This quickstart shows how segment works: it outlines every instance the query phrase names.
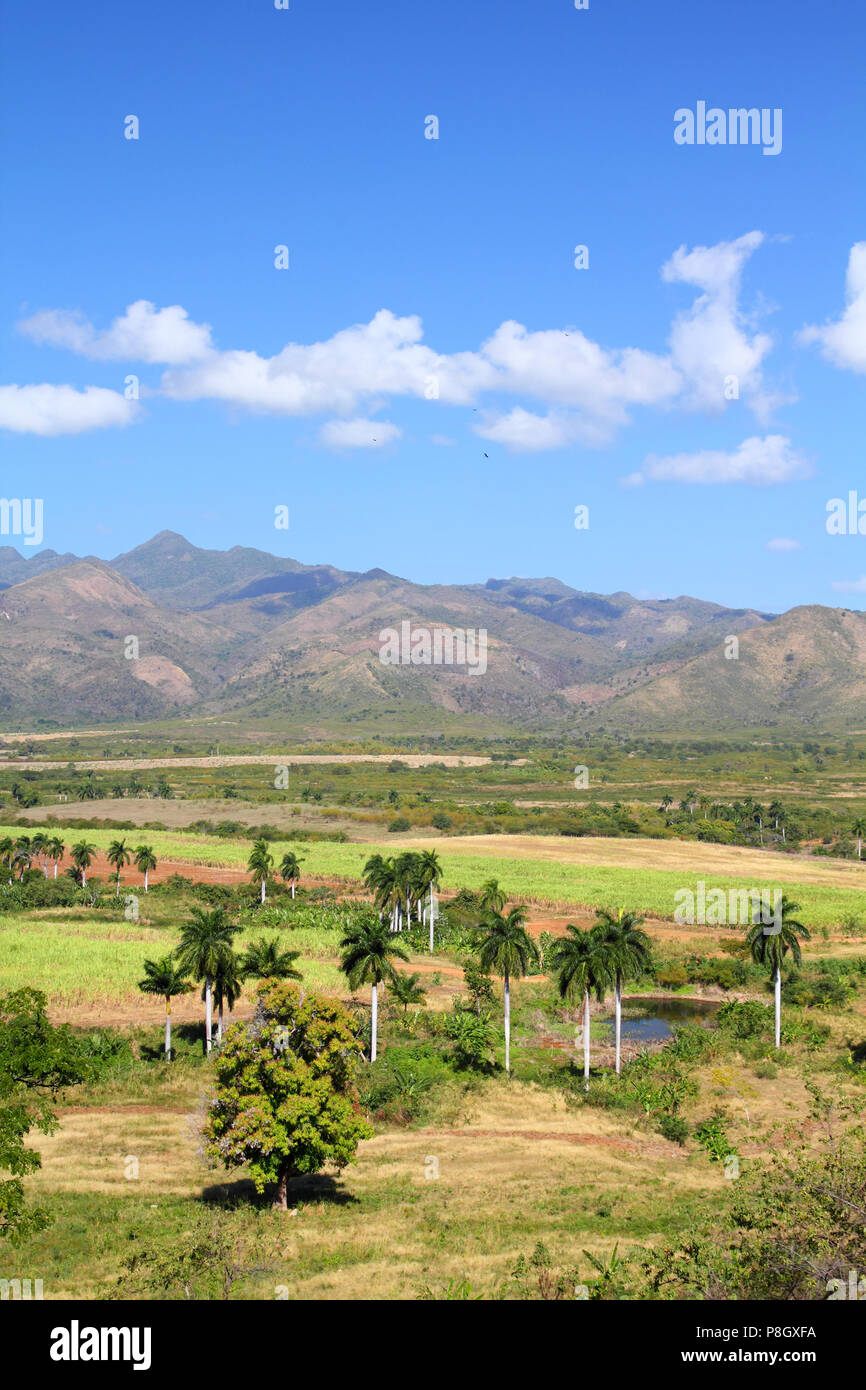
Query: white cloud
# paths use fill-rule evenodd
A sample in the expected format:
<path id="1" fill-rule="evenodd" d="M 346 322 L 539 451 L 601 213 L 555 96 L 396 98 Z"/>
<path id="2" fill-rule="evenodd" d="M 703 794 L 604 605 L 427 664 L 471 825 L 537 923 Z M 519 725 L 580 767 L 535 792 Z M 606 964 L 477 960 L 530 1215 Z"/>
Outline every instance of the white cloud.
<path id="1" fill-rule="evenodd" d="M 320 441 L 329 448 L 380 448 L 402 436 L 402 430 L 392 423 L 388 422 L 356 418 L 349 420 L 332 420 L 323 425 L 320 434 Z"/>
<path id="2" fill-rule="evenodd" d="M 686 407 L 722 413 L 731 399 L 744 398 L 762 419 L 777 401 L 763 390 L 761 364 L 773 345 L 770 336 L 763 334 L 748 335 L 738 303 L 742 270 L 749 257 L 764 241 L 763 234 L 755 230 L 735 240 L 710 247 L 696 247 L 690 253 L 682 246 L 661 269 L 664 281 L 695 285 L 703 290 L 690 309 L 676 316 L 670 334 L 671 361 L 687 383 L 682 402 Z M 736 378 L 736 396 L 725 395 L 732 390 L 731 378 Z"/>
<path id="3" fill-rule="evenodd" d="M 765 548 L 770 551 L 780 553 L 797 551 L 802 549 L 801 543 L 794 539 L 786 537 L 779 537 L 770 539 L 766 543 Z"/>
<path id="4" fill-rule="evenodd" d="M 611 351 L 591 341 L 576 329 L 530 332 L 520 324 L 510 320 L 500 326 L 481 348 L 482 356 L 497 369 L 496 388 L 562 406 L 577 408 L 610 425 L 625 423 L 627 406 L 657 404 L 672 400 L 682 384 L 667 359 L 632 348 Z"/>
<path id="5" fill-rule="evenodd" d="M 866 575 L 861 575 L 858 580 L 850 581 L 833 581 L 830 586 L 835 592 L 854 593 L 866 593 Z"/>
<path id="6" fill-rule="evenodd" d="M 455 446 L 457 441 L 451 437 L 436 433 L 429 437 L 433 444 L 440 447 L 450 447 Z"/>
<path id="7" fill-rule="evenodd" d="M 537 452 L 564 447 L 571 441 L 564 421 L 554 416 L 540 416 L 516 406 L 509 414 L 493 418 L 475 427 L 475 432 L 483 438 L 503 445 L 514 451 Z"/>
<path id="8" fill-rule="evenodd" d="M 41 311 L 18 324 L 18 330 L 37 343 L 65 348 L 94 360 L 121 360 L 168 364 L 181 364 L 198 360 L 213 351 L 210 326 L 195 324 L 179 304 L 159 310 L 149 301 L 139 300 L 128 307 L 124 314 L 114 319 L 108 330 L 99 333 L 81 313 L 50 310 Z"/>
<path id="9" fill-rule="evenodd" d="M 661 457 L 654 455 L 647 456 L 642 472 L 647 479 L 688 483 L 744 483 L 752 485 L 767 485 L 789 481 L 807 476 L 810 470 L 807 460 L 793 449 L 789 439 L 775 434 L 763 438 L 753 437 L 746 440 L 734 451 L 708 450 Z"/>
<path id="10" fill-rule="evenodd" d="M 574 445 L 606 446 L 638 407 L 664 409 L 677 405 L 716 413 L 726 409 L 725 378 L 738 377 L 739 394 L 762 419 L 774 402 L 762 383 L 761 367 L 772 343 L 767 335 L 748 332 L 738 302 L 742 266 L 765 239 L 757 230 L 733 241 L 676 251 L 661 270 L 664 281 L 693 285 L 700 291 L 691 308 L 674 317 L 667 351 L 658 354 L 635 346 L 612 347 L 593 341 L 576 327 L 533 330 L 512 320 L 504 321 L 477 349 L 442 355 L 423 342 L 423 326 L 417 314 L 400 317 L 383 308 L 370 321 L 339 330 L 331 338 L 310 344 L 290 343 L 270 358 L 248 349 L 217 350 L 208 325 L 193 323 L 180 305 L 160 310 L 146 300 L 136 302 L 101 334 L 81 315 L 46 310 L 19 325 L 35 341 L 68 347 L 92 358 L 136 357 L 165 365 L 160 391 L 181 402 L 208 399 L 250 411 L 295 416 L 325 414 L 343 417 L 376 413 L 396 397 L 460 406 L 473 405 L 487 395 L 506 398 L 475 427 L 481 436 L 523 451 L 546 450 Z"/>
<path id="11" fill-rule="evenodd" d="M 823 355 L 837 366 L 859 372 L 866 372 L 866 242 L 859 242 L 852 247 L 849 257 L 846 278 L 846 307 L 841 318 L 822 327 L 811 326 L 804 328 L 798 337 L 802 343 L 816 342 L 820 344 Z"/>
<path id="12" fill-rule="evenodd" d="M 52 436 L 81 433 L 93 429 L 125 426 L 135 418 L 139 408 L 136 402 L 128 400 L 115 391 L 90 385 L 79 391 L 68 385 L 39 384 L 22 386 L 12 385 L 0 386 L 0 428 L 20 433 L 30 433 L 42 436 Z"/>

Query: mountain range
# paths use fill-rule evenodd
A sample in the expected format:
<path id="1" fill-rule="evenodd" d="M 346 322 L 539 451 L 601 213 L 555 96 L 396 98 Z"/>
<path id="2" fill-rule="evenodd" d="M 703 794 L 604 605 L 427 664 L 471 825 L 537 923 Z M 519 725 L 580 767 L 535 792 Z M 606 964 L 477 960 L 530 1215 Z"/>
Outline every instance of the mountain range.
<path id="1" fill-rule="evenodd" d="M 806 605 L 780 615 L 688 598 L 638 599 L 625 592 L 603 595 L 576 590 L 555 579 L 489 579 L 486 584 L 421 586 L 377 568 L 363 573 L 313 565 L 239 546 L 225 551 L 200 549 L 171 530 L 110 561 L 45 550 L 26 560 L 11 546 L 0 547 L 0 722 L 5 728 L 233 714 L 312 728 L 353 722 L 386 725 L 398 715 L 401 731 L 452 727 L 578 732 L 600 726 L 638 732 L 757 727 L 847 727 L 866 722 L 866 616 L 847 610 Z M 409 622 L 411 631 L 442 626 L 487 632 L 484 674 L 465 665 L 382 664 L 380 633 Z"/>

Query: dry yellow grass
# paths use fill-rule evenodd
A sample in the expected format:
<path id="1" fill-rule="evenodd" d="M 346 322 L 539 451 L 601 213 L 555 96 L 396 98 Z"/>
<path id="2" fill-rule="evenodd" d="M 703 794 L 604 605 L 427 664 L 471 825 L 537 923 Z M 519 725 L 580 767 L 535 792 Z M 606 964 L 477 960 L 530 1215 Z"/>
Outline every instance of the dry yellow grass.
<path id="1" fill-rule="evenodd" d="M 529 1255 L 542 1238 L 557 1268 L 584 1263 L 583 1248 L 600 1255 L 655 1241 L 653 1212 L 668 1213 L 673 1202 L 720 1190 L 725 1178 L 701 1155 L 690 1157 L 658 1136 L 633 1129 L 633 1122 L 594 1110 L 569 1111 L 561 1099 L 536 1087 L 504 1082 L 489 1088 L 461 1125 L 389 1130 L 360 1145 L 358 1160 L 336 1182 L 348 1201 L 302 1201 L 292 1216 L 274 1214 L 283 1271 L 275 1278 L 288 1285 L 292 1299 L 412 1298 L 427 1284 L 440 1291 L 448 1281 L 469 1278 L 477 1291 L 491 1295 L 510 1273 L 519 1254 Z M 174 1108 L 135 1106 L 63 1108 L 59 1133 L 37 1140 L 44 1167 L 30 1180 L 34 1196 L 67 1191 L 134 1199 L 145 1209 L 177 1196 L 196 1198 L 206 1189 L 244 1176 L 206 1168 L 197 1151 L 196 1125 L 202 1111 L 188 1105 Z M 120 1253 L 109 1244 L 85 1273 L 89 1288 L 116 1274 Z M 63 1278 L 52 1283 L 51 1297 L 82 1296 L 79 1275 L 74 1288 Z M 601 1231 L 595 1208 L 601 1203 L 622 1214 Z M 127 1176 L 131 1157 L 138 1159 L 138 1179 Z M 629 1227 L 636 1220 L 642 1231 L 635 1241 Z M 258 1297 L 273 1297 L 264 1286 Z"/>
<path id="2" fill-rule="evenodd" d="M 587 865 L 677 871 L 687 874 L 751 879 L 758 884 L 789 880 L 839 888 L 866 889 L 866 863 L 819 859 L 811 856 L 795 856 L 744 847 L 715 845 L 702 842 L 642 838 L 526 836 L 518 835 L 487 835 L 455 838 L 400 836 L 401 845 L 416 848 L 432 848 L 448 856 L 465 854 L 550 861 L 571 866 Z"/>

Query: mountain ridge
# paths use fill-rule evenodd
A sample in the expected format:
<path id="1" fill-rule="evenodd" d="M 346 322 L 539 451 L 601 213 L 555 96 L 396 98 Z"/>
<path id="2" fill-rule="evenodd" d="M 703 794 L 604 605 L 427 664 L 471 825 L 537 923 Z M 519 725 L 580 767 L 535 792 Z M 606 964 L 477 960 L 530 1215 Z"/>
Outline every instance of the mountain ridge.
<path id="1" fill-rule="evenodd" d="M 613 723 L 629 730 L 809 724 L 833 714 L 866 723 L 866 617 L 853 611 L 805 604 L 779 615 L 692 598 L 640 599 L 623 590 L 607 595 L 578 590 L 553 577 L 489 579 L 483 584 L 418 584 L 375 567 L 363 573 L 326 564 L 310 565 L 243 545 L 221 551 L 198 548 L 177 532 L 166 530 L 110 561 L 45 550 L 25 559 L 10 545 L 0 549 L 0 719 L 92 720 L 165 718 L 174 714 L 247 712 L 258 717 L 296 715 L 304 720 L 375 718 L 397 712 L 425 726 L 425 714 L 549 730 L 575 730 Z M 415 628 L 478 629 L 486 634 L 485 669 L 382 661 L 380 634 L 407 621 Z M 732 637 L 741 643 L 736 662 L 724 657 Z M 123 646 L 136 638 L 138 655 L 129 658 Z"/>

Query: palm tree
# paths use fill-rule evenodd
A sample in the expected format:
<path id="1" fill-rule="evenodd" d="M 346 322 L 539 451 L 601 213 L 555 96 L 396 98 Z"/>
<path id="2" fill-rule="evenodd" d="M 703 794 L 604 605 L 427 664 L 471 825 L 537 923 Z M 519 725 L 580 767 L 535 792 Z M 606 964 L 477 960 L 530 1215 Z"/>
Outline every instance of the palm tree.
<path id="1" fill-rule="evenodd" d="M 254 843 L 248 859 L 248 871 L 256 878 L 260 879 L 261 889 L 261 903 L 264 904 L 266 900 L 266 888 L 267 880 L 273 871 L 274 863 L 273 857 L 268 850 L 267 842 L 263 839 L 258 839 Z"/>
<path id="2" fill-rule="evenodd" d="M 138 987 L 142 992 L 164 997 L 166 1010 L 164 1050 L 166 1061 L 171 1061 L 171 998 L 189 992 L 193 987 L 186 974 L 179 966 L 171 954 L 156 961 L 144 960 L 145 979 L 138 983 Z"/>
<path id="3" fill-rule="evenodd" d="M 480 891 L 479 904 L 481 911 L 485 913 L 489 911 L 501 913 L 505 906 L 508 897 L 500 888 L 497 879 L 489 879 L 483 883 Z"/>
<path id="4" fill-rule="evenodd" d="M 391 958 L 409 961 L 406 952 L 394 941 L 393 936 L 383 921 L 371 917 L 350 928 L 339 944 L 342 954 L 340 967 L 347 977 L 351 990 L 369 982 L 371 988 L 371 1062 L 375 1062 L 377 1056 L 378 986 L 385 981 L 392 982 L 395 973 Z"/>
<path id="5" fill-rule="evenodd" d="M 8 870 L 9 876 L 9 886 L 13 881 L 13 871 L 15 847 L 15 842 L 12 837 L 6 836 L 0 842 L 0 860 Z"/>
<path id="6" fill-rule="evenodd" d="M 490 908 L 484 915 L 480 924 L 482 934 L 477 949 L 480 964 L 486 973 L 494 971 L 504 978 L 505 1071 L 510 1074 L 510 980 L 513 975 L 519 977 L 528 973 L 530 964 L 539 964 L 538 950 L 525 929 L 526 911 L 521 907 L 513 907 L 506 916 L 501 910 Z"/>
<path id="7" fill-rule="evenodd" d="M 372 893 L 378 909 L 380 921 L 382 917 L 382 906 L 379 901 L 381 894 L 381 887 L 387 861 L 379 853 L 370 857 L 366 862 L 362 871 L 363 875 L 362 880 L 367 890 Z"/>
<path id="8" fill-rule="evenodd" d="M 72 863 L 80 876 L 80 883 L 82 887 L 86 887 L 86 872 L 93 860 L 96 850 L 95 846 L 84 841 L 80 841 L 72 846 L 70 853 Z"/>
<path id="9" fill-rule="evenodd" d="M 300 864 L 304 861 L 291 851 L 284 854 L 280 863 L 279 874 L 284 881 L 290 883 L 292 900 L 295 898 L 295 887 L 300 878 Z"/>
<path id="10" fill-rule="evenodd" d="M 392 992 L 397 1000 L 402 1006 L 405 1019 L 409 1006 L 414 1004 L 420 1006 L 424 1005 L 426 1000 L 426 991 L 420 984 L 421 976 L 417 973 L 408 974 L 404 972 L 395 971 L 391 980 Z"/>
<path id="11" fill-rule="evenodd" d="M 300 953 L 299 951 L 281 950 L 278 938 L 267 939 L 263 936 L 248 944 L 239 964 L 239 972 L 242 978 L 255 978 L 302 979 L 302 974 L 293 966 Z"/>
<path id="12" fill-rule="evenodd" d="M 595 993 L 598 1002 L 602 1002 L 607 991 L 613 982 L 610 972 L 608 954 L 601 946 L 600 936 L 595 932 L 581 930 L 570 924 L 566 928 L 569 935 L 558 939 L 553 948 L 552 962 L 561 998 L 573 1001 L 582 996 L 583 1006 L 583 1029 L 585 1090 L 589 1090 L 590 1060 L 590 994 Z"/>
<path id="13" fill-rule="evenodd" d="M 24 873 L 30 868 L 32 860 L 31 842 L 28 836 L 21 836 L 16 840 L 14 849 L 13 862 L 18 868 L 19 872 L 19 881 L 23 881 Z"/>
<path id="14" fill-rule="evenodd" d="M 110 843 L 106 855 L 108 861 L 116 870 L 116 896 L 119 896 L 120 877 L 121 869 L 131 862 L 132 854 L 123 840 L 116 840 Z"/>
<path id="15" fill-rule="evenodd" d="M 183 927 L 176 954 L 180 968 L 191 974 L 195 980 L 204 980 L 206 1053 L 210 1053 L 212 1045 L 212 1009 L 214 978 L 232 951 L 232 942 L 239 928 L 228 921 L 224 908 L 209 909 L 192 909 L 191 918 Z"/>
<path id="16" fill-rule="evenodd" d="M 151 847 L 146 845 L 140 845 L 134 850 L 133 857 L 138 871 L 144 875 L 144 890 L 147 894 L 149 887 L 149 873 L 157 867 L 157 860 Z"/>
<path id="17" fill-rule="evenodd" d="M 401 889 L 393 858 L 384 858 L 380 855 L 373 855 L 364 866 L 364 884 L 373 894 L 381 922 L 386 907 L 389 911 L 390 930 L 397 931 L 400 923 L 401 903 Z"/>
<path id="18" fill-rule="evenodd" d="M 65 851 L 65 846 L 63 841 L 60 837 L 56 836 L 49 839 L 47 849 L 47 855 L 53 862 L 53 876 L 56 880 L 58 871 L 58 864 L 62 861 Z"/>
<path id="19" fill-rule="evenodd" d="M 215 971 L 213 984 L 214 994 L 217 1004 L 217 1039 L 221 1042 L 224 1036 L 223 1015 L 224 1000 L 228 1003 L 229 1013 L 233 1011 L 235 1003 L 242 991 L 242 983 L 239 971 L 239 960 L 233 949 L 229 949 L 220 960 Z"/>
<path id="20" fill-rule="evenodd" d="M 413 899 L 413 892 L 416 886 L 417 876 L 417 856 L 411 852 L 405 852 L 397 857 L 395 864 L 395 875 L 399 886 L 401 914 L 405 905 L 406 928 L 410 928 Z"/>
<path id="21" fill-rule="evenodd" d="M 753 917 L 753 923 L 747 934 L 746 941 L 754 961 L 768 968 L 774 982 L 775 1022 L 774 1037 L 776 1050 L 780 1047 L 781 989 L 781 968 L 785 956 L 789 951 L 796 966 L 800 967 L 802 956 L 799 939 L 810 940 L 810 933 L 806 927 L 790 915 L 799 910 L 799 905 L 783 895 L 775 910 L 772 922 L 768 922 L 766 909 L 756 908 Z"/>
<path id="22" fill-rule="evenodd" d="M 31 851 L 39 858 L 44 877 L 48 878 L 47 859 L 47 850 L 49 843 L 48 837 L 42 832 L 38 832 L 34 836 L 31 843 Z"/>
<path id="23" fill-rule="evenodd" d="M 429 892 L 429 949 L 432 954 L 434 947 L 434 888 L 438 887 L 441 881 L 442 869 L 438 856 L 435 851 L 424 850 L 420 856 L 420 863 L 422 878 Z"/>
<path id="24" fill-rule="evenodd" d="M 866 818 L 862 817 L 855 818 L 852 828 L 853 834 L 857 836 L 857 848 L 858 858 L 862 858 L 862 848 L 863 836 L 866 835 Z"/>
<path id="25" fill-rule="evenodd" d="M 615 986 L 615 1069 L 618 1076 L 621 1070 L 621 1014 L 623 981 L 640 975 L 650 964 L 651 943 L 646 933 L 640 929 L 643 917 L 620 908 L 616 914 L 606 908 L 598 911 L 594 931 L 597 935 L 600 950 Z"/>

